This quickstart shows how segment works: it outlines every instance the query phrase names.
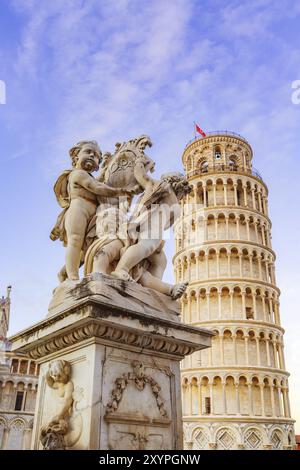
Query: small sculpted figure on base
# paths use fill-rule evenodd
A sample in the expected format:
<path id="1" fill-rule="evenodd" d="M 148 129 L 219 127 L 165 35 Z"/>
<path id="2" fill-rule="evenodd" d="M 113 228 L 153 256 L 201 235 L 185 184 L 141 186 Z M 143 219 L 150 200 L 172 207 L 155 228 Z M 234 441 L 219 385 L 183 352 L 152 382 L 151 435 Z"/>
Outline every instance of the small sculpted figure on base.
<path id="1" fill-rule="evenodd" d="M 167 262 L 164 250 L 164 231 L 171 227 L 180 213 L 180 200 L 192 190 L 185 177 L 179 173 L 167 173 L 157 180 L 151 177 L 155 164 L 144 152 L 146 147 L 152 145 L 150 138 L 144 135 L 126 142 L 117 143 L 113 154 L 107 152 L 104 156 L 99 174 L 94 178 L 90 173 L 98 170 L 102 155 L 98 145 L 95 141 L 81 141 L 70 150 L 73 168 L 62 173 L 55 185 L 54 190 L 60 205 L 64 208 L 50 236 L 54 240 L 58 238 L 66 245 L 66 263 L 58 275 L 61 282 L 75 281 L 79 280 L 79 266 L 84 264 L 84 275 L 96 272 L 111 275 L 122 280 L 135 282 L 176 299 L 180 298 L 186 289 L 187 283 L 172 285 L 162 281 Z M 129 212 L 135 194 L 141 194 L 131 216 Z"/>
<path id="2" fill-rule="evenodd" d="M 74 387 L 71 378 L 71 366 L 67 361 L 61 360 L 57 360 L 49 363 L 49 368 L 46 374 L 46 379 L 47 385 L 55 391 L 55 412 L 46 425 L 43 426 L 40 433 L 40 440 L 43 446 L 44 450 L 64 450 L 66 445 L 64 437 L 67 433 L 69 428 L 69 420 L 73 403 L 73 395 Z"/>

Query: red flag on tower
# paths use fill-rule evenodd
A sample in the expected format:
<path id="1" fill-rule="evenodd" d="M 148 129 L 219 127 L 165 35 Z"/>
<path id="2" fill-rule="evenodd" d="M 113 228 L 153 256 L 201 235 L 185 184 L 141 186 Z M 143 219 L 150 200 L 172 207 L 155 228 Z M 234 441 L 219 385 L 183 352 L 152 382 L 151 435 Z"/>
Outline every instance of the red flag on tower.
<path id="1" fill-rule="evenodd" d="M 204 131 L 195 123 L 195 130 L 204 137 L 206 137 L 206 135 Z"/>

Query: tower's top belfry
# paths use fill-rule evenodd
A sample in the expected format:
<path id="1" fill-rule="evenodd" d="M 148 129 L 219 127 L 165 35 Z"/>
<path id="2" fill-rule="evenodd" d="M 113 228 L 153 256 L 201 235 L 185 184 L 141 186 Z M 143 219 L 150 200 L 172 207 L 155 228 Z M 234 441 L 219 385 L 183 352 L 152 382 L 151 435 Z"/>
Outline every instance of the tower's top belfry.
<path id="1" fill-rule="evenodd" d="M 240 135 L 233 132 L 225 131 L 215 131 L 207 134 L 206 137 L 196 138 L 188 143 L 183 153 L 183 163 L 188 176 L 192 176 L 193 174 L 209 173 L 217 171 L 232 171 L 249 173 L 253 174 L 252 163 L 253 151 L 247 140 Z"/>

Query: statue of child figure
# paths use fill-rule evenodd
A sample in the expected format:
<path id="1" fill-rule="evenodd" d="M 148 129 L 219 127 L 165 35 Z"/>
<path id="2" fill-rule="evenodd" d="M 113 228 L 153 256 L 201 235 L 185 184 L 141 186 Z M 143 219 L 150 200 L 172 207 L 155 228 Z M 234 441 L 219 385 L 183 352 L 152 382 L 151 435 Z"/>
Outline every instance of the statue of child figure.
<path id="1" fill-rule="evenodd" d="M 94 178 L 91 173 L 98 170 L 102 156 L 101 151 L 96 141 L 81 141 L 71 148 L 70 153 L 73 169 L 64 171 L 59 177 L 55 183 L 54 190 L 59 204 L 63 209 L 57 220 L 56 224 L 49 237 L 53 240 L 60 239 L 67 248 L 66 252 L 65 265 L 59 273 L 59 278 L 62 283 L 65 279 L 74 280 L 79 280 L 79 268 L 84 256 L 86 249 L 93 240 L 89 235 L 91 231 L 95 228 L 95 216 L 100 197 L 132 196 L 133 191 L 120 188 L 114 188 Z"/>

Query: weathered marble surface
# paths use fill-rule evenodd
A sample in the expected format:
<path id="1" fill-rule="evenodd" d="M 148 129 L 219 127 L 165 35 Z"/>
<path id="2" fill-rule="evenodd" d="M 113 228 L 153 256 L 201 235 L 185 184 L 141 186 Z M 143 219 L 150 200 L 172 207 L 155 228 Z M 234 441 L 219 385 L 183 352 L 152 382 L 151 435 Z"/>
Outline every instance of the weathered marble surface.
<path id="1" fill-rule="evenodd" d="M 168 318 L 178 322 L 180 320 L 175 318 L 180 314 L 180 304 L 174 300 L 169 296 L 145 287 L 135 282 L 124 281 L 105 274 L 94 273 L 87 276 L 80 281 L 66 281 L 56 288 L 49 306 L 49 311 L 48 315 L 54 315 L 70 309 L 79 302 L 83 302 L 88 298 L 107 306 L 113 305 L 119 308 L 141 313 L 159 314 L 160 318 Z"/>
<path id="2" fill-rule="evenodd" d="M 32 444 L 33 449 L 41 449 L 40 431 L 52 418 L 56 411 L 55 391 L 46 382 L 50 362 L 64 360 L 70 365 L 72 372 L 73 399 L 72 412 L 67 431 L 64 437 L 67 449 L 182 449 L 181 391 L 179 363 L 185 355 L 210 346 L 212 332 L 180 323 L 177 313 L 177 303 L 167 305 L 169 310 L 159 307 L 161 300 L 145 288 L 129 282 L 116 279 L 111 284 L 111 278 L 103 276 L 101 282 L 90 279 L 79 283 L 65 303 L 57 302 L 55 313 L 11 338 L 13 350 L 25 352 L 35 359 L 41 365 Z M 95 294 L 96 285 L 100 290 Z"/>

